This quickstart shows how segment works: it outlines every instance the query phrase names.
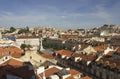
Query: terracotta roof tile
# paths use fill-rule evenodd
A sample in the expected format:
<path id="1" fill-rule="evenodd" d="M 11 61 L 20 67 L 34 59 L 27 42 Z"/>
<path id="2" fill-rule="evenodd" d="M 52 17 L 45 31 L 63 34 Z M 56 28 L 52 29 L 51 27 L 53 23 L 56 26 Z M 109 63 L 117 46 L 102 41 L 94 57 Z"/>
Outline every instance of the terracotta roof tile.
<path id="1" fill-rule="evenodd" d="M 72 56 L 75 57 L 81 57 L 83 55 L 78 53 L 73 53 Z"/>
<path id="2" fill-rule="evenodd" d="M 48 77 L 54 74 L 59 71 L 60 71 L 58 68 L 55 67 L 45 70 L 45 72 L 44 72 L 46 77 Z M 42 76 L 40 77 L 43 77 L 43 73 L 42 73 L 38 75 Z"/>
<path id="3" fill-rule="evenodd" d="M 90 54 L 90 55 L 81 54 L 75 53 L 71 55 L 74 57 L 79 57 L 83 59 L 81 60 L 90 61 L 94 60 L 95 56 L 95 55 Z"/>
<path id="4" fill-rule="evenodd" d="M 87 76 L 83 77 L 79 79 L 93 79 L 91 77 Z"/>
<path id="5" fill-rule="evenodd" d="M 80 74 L 82 74 L 82 73 L 74 69 L 70 69 L 69 71 L 72 76 Z"/>
<path id="6" fill-rule="evenodd" d="M 0 67 L 3 66 L 9 65 L 13 67 L 19 67 L 23 66 L 23 62 L 12 58 L 7 61 L 1 64 L 0 63 Z"/>
<path id="7" fill-rule="evenodd" d="M 83 54 L 82 59 L 86 61 L 90 61 L 94 60 L 95 56 L 93 55 L 84 55 Z"/>
<path id="8" fill-rule="evenodd" d="M 106 54 L 108 56 L 112 56 L 114 53 L 114 51 L 111 51 Z"/>
<path id="9" fill-rule="evenodd" d="M 93 48 L 97 51 L 101 51 L 100 52 L 105 50 L 106 48 L 107 50 L 107 46 L 103 45 L 105 46 L 97 46 Z"/>
<path id="10" fill-rule="evenodd" d="M 68 50 L 57 50 L 59 51 L 54 51 L 57 53 L 61 55 L 64 55 L 68 57 L 72 57 L 70 56 L 74 53 Z"/>
<path id="11" fill-rule="evenodd" d="M 8 62 L 9 65 L 17 67 L 19 66 L 23 66 L 23 62 L 13 59 L 10 59 Z"/>
<path id="12" fill-rule="evenodd" d="M 72 76 L 70 76 L 65 79 L 76 79 Z"/>
<path id="13" fill-rule="evenodd" d="M 41 56 L 45 58 L 52 59 L 54 59 L 54 57 L 50 54 L 42 54 Z"/>
<path id="14" fill-rule="evenodd" d="M 114 58 L 102 58 L 104 59 L 100 59 L 97 63 L 100 63 L 106 66 L 106 65 L 111 67 L 112 68 L 116 68 L 120 70 L 120 62 L 117 60 L 112 59 Z"/>
<path id="15" fill-rule="evenodd" d="M 18 58 L 19 56 L 20 58 L 23 53 L 22 49 L 18 48 L 14 46 L 9 46 L 11 47 L 0 47 L 0 58 L 1 58 L 7 55 L 10 55 L 17 58 Z"/>

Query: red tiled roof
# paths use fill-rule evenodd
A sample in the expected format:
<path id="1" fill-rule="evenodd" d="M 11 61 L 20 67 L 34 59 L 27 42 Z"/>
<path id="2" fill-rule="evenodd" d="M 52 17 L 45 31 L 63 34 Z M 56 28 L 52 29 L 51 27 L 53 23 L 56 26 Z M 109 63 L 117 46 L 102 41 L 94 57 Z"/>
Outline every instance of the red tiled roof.
<path id="1" fill-rule="evenodd" d="M 102 58 L 104 59 L 100 59 L 97 63 L 100 63 L 106 66 L 107 65 L 111 67 L 112 68 L 116 68 L 120 70 L 120 62 L 117 60 L 112 59 L 114 58 Z"/>
<path id="2" fill-rule="evenodd" d="M 13 59 L 10 59 L 8 62 L 8 64 L 16 67 L 21 66 L 23 66 L 23 62 Z"/>
<path id="3" fill-rule="evenodd" d="M 57 69 L 59 68 L 53 67 L 51 68 L 44 71 L 46 72 L 44 72 L 46 77 L 48 77 L 61 70 Z M 38 75 L 42 76 L 40 77 L 43 77 L 43 73 L 42 73 Z"/>
<path id="4" fill-rule="evenodd" d="M 7 47 L 0 47 L 0 58 L 1 58 L 7 55 L 10 55 L 17 58 L 18 58 L 19 56 L 20 58 L 23 53 L 22 49 L 18 48 L 14 46 L 11 46 Z"/>
<path id="5" fill-rule="evenodd" d="M 80 74 L 82 74 L 82 73 L 74 69 L 70 69 L 69 71 L 72 76 Z"/>
<path id="6" fill-rule="evenodd" d="M 83 77 L 79 79 L 93 79 L 91 77 L 87 76 Z"/>
<path id="7" fill-rule="evenodd" d="M 111 51 L 106 54 L 108 56 L 112 56 L 114 53 L 114 51 Z"/>
<path id="8" fill-rule="evenodd" d="M 54 57 L 50 54 L 41 54 L 42 57 L 50 59 L 54 59 Z"/>
<path id="9" fill-rule="evenodd" d="M 83 61 L 84 60 L 86 61 L 90 61 L 94 60 L 95 56 L 95 55 L 90 54 L 90 55 L 81 54 L 75 53 L 71 55 L 74 57 L 81 57 Z"/>
<path id="10" fill-rule="evenodd" d="M 73 53 L 72 56 L 75 57 L 81 57 L 82 55 L 78 53 Z"/>
<path id="11" fill-rule="evenodd" d="M 94 60 L 95 56 L 93 55 L 84 55 L 83 54 L 82 59 L 86 61 L 90 61 Z"/>
<path id="12" fill-rule="evenodd" d="M 57 50 L 59 51 L 54 51 L 57 53 L 61 55 L 64 55 L 68 57 L 72 57 L 71 56 L 73 52 L 72 52 L 68 50 Z"/>
<path id="13" fill-rule="evenodd" d="M 103 51 L 108 48 L 106 47 L 108 46 L 103 45 L 105 46 L 97 46 L 93 48 L 97 51 Z"/>
<path id="14" fill-rule="evenodd" d="M 12 58 L 2 64 L 0 64 L 0 67 L 3 66 L 9 65 L 13 67 L 19 67 L 23 66 L 23 62 L 20 61 Z"/>
<path id="15" fill-rule="evenodd" d="M 72 76 L 70 76 L 65 79 L 76 79 Z"/>
<path id="16" fill-rule="evenodd" d="M 0 77 L 1 75 L 5 75 L 9 74 L 17 76 L 23 78 L 24 77 L 26 79 L 32 79 L 30 78 L 34 75 L 34 71 L 33 70 L 29 70 L 28 66 L 24 66 L 23 64 L 24 63 L 18 60 L 19 59 L 12 58 L 8 60 L 0 65 Z"/>

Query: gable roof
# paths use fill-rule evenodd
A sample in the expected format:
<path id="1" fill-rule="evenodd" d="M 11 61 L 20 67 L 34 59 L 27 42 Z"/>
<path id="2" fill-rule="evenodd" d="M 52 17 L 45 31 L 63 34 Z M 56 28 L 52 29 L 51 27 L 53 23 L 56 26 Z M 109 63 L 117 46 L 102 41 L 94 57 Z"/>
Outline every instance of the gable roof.
<path id="1" fill-rule="evenodd" d="M 80 74 L 82 74 L 82 73 L 74 69 L 70 69 L 69 71 L 72 76 Z"/>
<path id="2" fill-rule="evenodd" d="M 3 61 L 3 64 L 1 61 L 0 67 L 3 66 L 9 65 L 10 66 L 15 67 L 19 67 L 23 66 L 23 62 L 15 58 L 9 57 L 9 58 Z M 6 55 L 6 57 L 7 57 L 7 56 Z"/>
<path id="3" fill-rule="evenodd" d="M 22 49 L 14 46 L 9 46 L 7 47 L 0 47 L 0 58 L 1 58 L 7 55 L 11 55 L 12 57 L 16 57 L 17 58 L 21 57 L 23 53 Z"/>
<path id="4" fill-rule="evenodd" d="M 98 64 L 102 64 L 102 65 L 111 67 L 112 68 L 117 68 L 120 72 L 120 62 L 117 60 L 112 59 L 114 58 L 103 58 L 98 61 L 97 62 Z"/>
<path id="5" fill-rule="evenodd" d="M 34 72 L 33 69 L 31 71 L 28 66 L 24 66 L 23 63 L 25 62 L 18 61 L 20 60 L 13 58 L 11 58 L 5 62 L 1 64 L 0 65 L 0 75 L 5 75 L 9 74 L 15 76 L 16 76 L 27 79 L 31 79 L 32 76 L 36 74 Z"/>
<path id="6" fill-rule="evenodd" d="M 87 76 L 83 77 L 79 79 L 93 79 L 91 77 Z"/>
<path id="7" fill-rule="evenodd" d="M 68 50 L 59 50 L 54 52 L 58 53 L 56 54 L 64 55 L 68 57 L 72 57 L 70 56 L 74 53 Z"/>
<path id="8" fill-rule="evenodd" d="M 44 71 L 46 77 L 48 77 L 58 72 L 59 71 L 61 70 L 57 69 L 59 68 L 53 67 L 51 68 L 50 68 L 46 70 L 45 69 L 45 73 Z M 43 77 L 43 73 L 40 73 L 39 76 Z"/>
<path id="9" fill-rule="evenodd" d="M 54 59 L 54 57 L 50 54 L 44 54 L 46 53 L 40 55 L 43 57 L 49 59 Z"/>
<path id="10" fill-rule="evenodd" d="M 98 46 L 94 47 L 95 50 L 99 52 L 101 52 L 105 50 L 106 48 L 107 50 L 107 44 L 106 46 L 104 45 L 100 46 Z"/>

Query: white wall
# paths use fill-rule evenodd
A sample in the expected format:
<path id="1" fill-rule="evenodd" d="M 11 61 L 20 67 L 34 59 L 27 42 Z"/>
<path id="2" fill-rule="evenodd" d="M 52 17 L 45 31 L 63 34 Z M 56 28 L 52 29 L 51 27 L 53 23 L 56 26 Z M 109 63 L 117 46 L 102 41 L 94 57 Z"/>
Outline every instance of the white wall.
<path id="1" fill-rule="evenodd" d="M 36 46 L 34 47 L 39 46 L 39 38 L 26 38 L 24 39 L 16 39 L 16 43 L 20 46 L 22 45 L 20 44 L 30 44 L 32 46 Z"/>

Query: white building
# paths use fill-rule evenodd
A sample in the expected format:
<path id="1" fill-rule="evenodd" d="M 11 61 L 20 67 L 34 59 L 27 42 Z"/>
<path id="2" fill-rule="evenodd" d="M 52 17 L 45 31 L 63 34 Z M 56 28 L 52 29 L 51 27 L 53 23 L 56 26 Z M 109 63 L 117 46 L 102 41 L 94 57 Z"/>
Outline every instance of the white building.
<path id="1" fill-rule="evenodd" d="M 92 37 L 91 40 L 103 42 L 105 42 L 105 38 L 101 37 Z"/>
<path id="2" fill-rule="evenodd" d="M 17 42 L 18 46 L 21 46 L 21 44 L 25 44 L 30 45 L 35 49 L 37 49 L 39 46 L 39 38 L 37 37 L 23 37 L 25 38 L 19 37 L 21 38 L 16 38 L 16 44 Z"/>

